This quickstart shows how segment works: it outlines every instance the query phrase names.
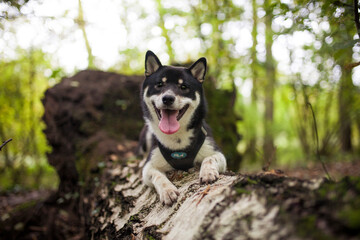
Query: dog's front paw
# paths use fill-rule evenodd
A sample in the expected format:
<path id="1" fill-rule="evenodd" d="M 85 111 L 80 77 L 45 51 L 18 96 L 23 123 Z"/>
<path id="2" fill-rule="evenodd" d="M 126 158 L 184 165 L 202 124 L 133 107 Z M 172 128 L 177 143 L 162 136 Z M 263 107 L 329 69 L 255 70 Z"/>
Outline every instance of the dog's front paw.
<path id="1" fill-rule="evenodd" d="M 212 159 L 208 159 L 203 161 L 200 171 L 200 183 L 202 184 L 206 183 L 207 184 L 214 182 L 219 178 L 219 173 L 215 166 L 214 167 L 213 161 Z"/>
<path id="2" fill-rule="evenodd" d="M 159 194 L 160 198 L 160 202 L 166 205 L 170 206 L 177 201 L 177 200 L 179 193 L 176 187 L 172 185 L 168 185 L 161 189 L 160 188 Z"/>

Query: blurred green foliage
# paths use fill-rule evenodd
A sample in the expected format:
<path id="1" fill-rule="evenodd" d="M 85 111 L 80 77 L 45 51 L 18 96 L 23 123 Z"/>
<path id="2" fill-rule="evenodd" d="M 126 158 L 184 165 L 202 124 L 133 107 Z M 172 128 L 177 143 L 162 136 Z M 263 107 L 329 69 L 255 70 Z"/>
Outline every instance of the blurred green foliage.
<path id="1" fill-rule="evenodd" d="M 0 101 L 1 105 L 0 112 L 0 139 L 4 141 L 10 138 L 14 139 L 2 148 L 0 158 L 0 191 L 9 188 L 14 188 L 19 190 L 22 188 L 37 188 L 41 186 L 55 187 L 57 183 L 56 173 L 48 166 L 45 153 L 50 150 L 47 144 L 45 136 L 42 131 L 45 126 L 41 119 L 43 112 L 43 107 L 41 101 L 44 92 L 49 86 L 49 80 L 54 78 L 58 79 L 60 72 L 58 69 L 53 71 L 49 60 L 41 50 L 30 49 L 26 50 L 18 48 L 16 58 L 13 60 L 0 59 Z"/>

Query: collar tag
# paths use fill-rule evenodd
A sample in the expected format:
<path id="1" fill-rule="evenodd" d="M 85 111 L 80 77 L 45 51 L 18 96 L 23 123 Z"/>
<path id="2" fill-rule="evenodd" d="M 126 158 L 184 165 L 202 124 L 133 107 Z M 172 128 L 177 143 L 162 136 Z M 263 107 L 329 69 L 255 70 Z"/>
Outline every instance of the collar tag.
<path id="1" fill-rule="evenodd" d="M 175 159 L 182 159 L 186 157 L 187 156 L 186 152 L 173 152 L 172 154 L 171 152 L 171 157 Z"/>

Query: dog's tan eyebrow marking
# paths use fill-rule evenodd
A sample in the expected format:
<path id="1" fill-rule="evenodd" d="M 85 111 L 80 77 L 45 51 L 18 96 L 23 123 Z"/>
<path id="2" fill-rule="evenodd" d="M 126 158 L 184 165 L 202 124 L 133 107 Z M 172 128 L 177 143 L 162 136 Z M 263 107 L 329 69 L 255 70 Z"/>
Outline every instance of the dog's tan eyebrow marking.
<path id="1" fill-rule="evenodd" d="M 163 82 L 166 82 L 167 80 L 166 76 L 165 78 L 164 76 L 162 79 Z"/>
<path id="2" fill-rule="evenodd" d="M 183 82 L 182 78 L 181 80 L 180 78 L 178 81 L 179 84 L 182 84 Z"/>

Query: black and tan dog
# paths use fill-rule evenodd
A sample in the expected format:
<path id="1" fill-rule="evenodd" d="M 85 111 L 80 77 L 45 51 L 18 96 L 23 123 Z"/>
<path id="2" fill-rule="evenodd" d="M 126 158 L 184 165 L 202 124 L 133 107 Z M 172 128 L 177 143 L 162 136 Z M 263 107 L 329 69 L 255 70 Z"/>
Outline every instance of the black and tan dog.
<path id="1" fill-rule="evenodd" d="M 176 201 L 179 194 L 177 189 L 166 176 L 166 172 L 176 169 L 181 170 L 187 170 L 197 164 L 201 165 L 200 170 L 200 183 L 210 183 L 216 181 L 220 173 L 226 171 L 226 159 L 215 143 L 210 133 L 210 130 L 204 120 L 206 112 L 206 103 L 202 86 L 206 71 L 206 58 L 200 58 L 189 68 L 169 66 L 163 66 L 156 55 L 149 50 L 146 54 L 145 65 L 145 73 L 146 77 L 143 83 L 141 94 L 143 112 L 146 125 L 143 130 L 140 139 L 142 149 L 148 154 L 146 162 L 143 169 L 143 179 L 144 183 L 155 188 L 160 197 L 160 201 L 167 205 L 171 205 Z"/>

